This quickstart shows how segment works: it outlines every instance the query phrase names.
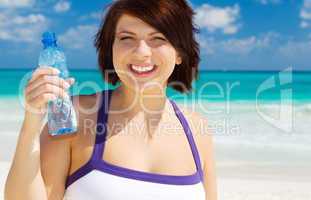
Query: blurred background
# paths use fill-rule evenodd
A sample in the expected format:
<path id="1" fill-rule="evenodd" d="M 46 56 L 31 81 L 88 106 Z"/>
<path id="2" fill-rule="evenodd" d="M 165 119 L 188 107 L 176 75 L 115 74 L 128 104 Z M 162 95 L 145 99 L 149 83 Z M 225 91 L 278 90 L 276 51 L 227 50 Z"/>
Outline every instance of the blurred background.
<path id="1" fill-rule="evenodd" d="M 216 163 L 218 178 L 219 199 L 230 200 L 276 199 L 305 200 L 311 199 L 310 187 L 311 183 L 311 85 L 311 0 L 245 0 L 241 1 L 227 0 L 220 1 L 193 0 L 189 1 L 196 13 L 195 22 L 200 29 L 200 33 L 196 35 L 201 48 L 200 78 L 193 83 L 194 90 L 186 95 L 179 94 L 171 89 L 167 91 L 168 96 L 196 111 L 200 112 L 208 118 L 210 131 L 214 135 Z M 106 86 L 97 69 L 97 56 L 93 44 L 94 36 L 105 13 L 105 7 L 112 1 L 102 1 L 94 0 L 90 2 L 63 0 L 0 0 L 0 177 L 0 199 L 3 199 L 3 186 L 14 154 L 16 142 L 23 118 L 22 94 L 23 78 L 37 66 L 39 52 L 42 48 L 40 40 L 42 32 L 49 30 L 56 32 L 59 46 L 64 50 L 67 57 L 67 63 L 71 73 L 77 80 L 76 84 L 82 88 L 77 94 L 87 94 L 95 92 Z M 100 88 L 84 87 L 80 86 L 90 81 L 96 82 Z"/>

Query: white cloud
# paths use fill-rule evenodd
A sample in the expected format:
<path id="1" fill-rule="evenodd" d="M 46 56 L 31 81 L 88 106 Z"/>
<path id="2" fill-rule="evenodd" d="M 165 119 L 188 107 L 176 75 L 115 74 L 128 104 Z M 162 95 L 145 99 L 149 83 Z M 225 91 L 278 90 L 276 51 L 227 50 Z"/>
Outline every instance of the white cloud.
<path id="1" fill-rule="evenodd" d="M 209 55 L 212 54 L 220 54 L 225 53 L 243 55 L 247 55 L 253 51 L 268 48 L 272 46 L 275 41 L 277 41 L 280 36 L 279 34 L 273 32 L 269 32 L 265 34 L 260 36 L 251 36 L 246 38 L 234 39 L 230 39 L 226 40 L 218 41 L 211 37 L 202 37 L 199 39 L 203 54 Z"/>
<path id="2" fill-rule="evenodd" d="M 304 55 L 309 58 L 311 51 L 311 40 L 307 41 L 289 41 L 285 44 L 279 48 L 279 51 L 283 56 L 291 58 L 294 58 L 298 56 L 298 57 Z"/>
<path id="3" fill-rule="evenodd" d="M 247 54 L 250 52 L 259 45 L 258 42 L 257 38 L 254 36 L 252 36 L 247 38 L 241 39 L 231 39 L 222 43 L 223 48 L 225 52 L 236 54 Z"/>
<path id="4" fill-rule="evenodd" d="M 255 0 L 258 2 L 264 5 L 273 4 L 278 4 L 282 3 L 282 0 Z"/>
<path id="5" fill-rule="evenodd" d="M 271 47 L 273 42 L 276 41 L 279 36 L 279 35 L 273 32 L 269 32 L 264 35 L 256 37 L 257 36 L 251 36 L 246 38 L 238 39 L 230 39 L 226 41 L 222 42 L 222 47 L 224 50 L 226 52 L 234 54 L 239 54 L 246 55 L 250 53 L 254 50 L 267 48 Z"/>
<path id="6" fill-rule="evenodd" d="M 240 8 L 238 4 L 236 4 L 233 6 L 222 7 L 218 7 L 207 4 L 203 4 L 203 5 L 199 7 L 196 9 L 196 13 L 197 13 L 195 17 L 196 22 L 200 27 L 201 28 L 205 28 L 210 32 L 215 32 L 216 30 L 220 30 L 225 34 L 233 34 L 237 32 L 240 26 L 237 22 L 238 19 L 240 15 Z"/>
<path id="7" fill-rule="evenodd" d="M 301 20 L 300 27 L 302 28 L 306 28 L 310 27 L 311 23 L 311 0 L 304 0 L 304 2 L 300 12 L 300 16 Z"/>
<path id="8" fill-rule="evenodd" d="M 203 37 L 205 36 L 198 35 L 198 39 L 202 53 L 205 55 L 211 55 L 215 53 L 215 47 L 216 49 L 215 43 L 216 45 L 215 39 L 212 37 L 207 37 L 209 36 Z"/>
<path id="9" fill-rule="evenodd" d="M 87 15 L 84 15 L 79 18 L 79 20 L 87 20 L 89 19 L 94 20 L 98 20 L 102 19 L 102 18 L 104 14 L 102 11 L 95 11 L 97 12 L 93 12 Z"/>
<path id="10" fill-rule="evenodd" d="M 301 21 L 300 26 L 302 28 L 308 28 L 309 27 L 309 23 L 305 21 Z"/>
<path id="11" fill-rule="evenodd" d="M 70 2 L 66 1 L 60 1 L 56 3 L 54 7 L 54 11 L 59 13 L 64 12 L 68 12 L 66 11 L 70 10 L 71 5 Z"/>
<path id="12" fill-rule="evenodd" d="M 0 0 L 0 7 L 8 8 L 23 7 L 28 7 L 32 5 L 33 5 L 34 1 L 35 0 Z"/>
<path id="13" fill-rule="evenodd" d="M 219 39 L 213 35 L 207 34 L 205 36 L 201 35 L 199 39 L 199 43 L 201 48 L 201 53 L 204 58 L 204 65 L 208 68 L 220 67 L 226 69 L 264 69 L 262 70 L 280 69 L 285 66 L 293 65 L 296 70 L 310 69 L 307 63 L 309 63 L 311 51 L 311 33 L 308 38 L 299 40 L 273 32 L 269 32 L 267 33 L 240 38 L 223 39 Z"/>
<path id="14" fill-rule="evenodd" d="M 47 27 L 49 22 L 48 21 L 44 15 L 40 14 L 32 14 L 21 16 L 23 15 L 17 15 L 16 13 L 6 12 L 1 12 L 0 15 L 0 40 L 22 42 L 30 42 L 39 41 L 41 34 Z"/>
<path id="15" fill-rule="evenodd" d="M 83 49 L 89 47 L 91 47 L 93 43 L 93 40 L 98 28 L 96 25 L 79 25 L 79 26 L 71 28 L 68 29 L 64 34 L 59 37 L 59 41 L 65 46 L 68 48 L 73 49 Z"/>

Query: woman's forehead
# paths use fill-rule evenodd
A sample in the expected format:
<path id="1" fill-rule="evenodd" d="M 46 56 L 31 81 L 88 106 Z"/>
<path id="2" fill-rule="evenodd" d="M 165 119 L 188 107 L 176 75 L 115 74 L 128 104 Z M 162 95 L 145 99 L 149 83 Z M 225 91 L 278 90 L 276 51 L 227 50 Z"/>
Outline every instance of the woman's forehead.
<path id="1" fill-rule="evenodd" d="M 117 34 L 123 33 L 127 33 L 131 34 L 140 33 L 142 29 L 144 32 L 148 32 L 148 34 L 152 34 L 159 33 L 159 31 L 158 31 L 154 28 L 140 19 L 136 17 L 129 15 L 125 14 L 121 16 L 117 24 L 116 30 Z"/>

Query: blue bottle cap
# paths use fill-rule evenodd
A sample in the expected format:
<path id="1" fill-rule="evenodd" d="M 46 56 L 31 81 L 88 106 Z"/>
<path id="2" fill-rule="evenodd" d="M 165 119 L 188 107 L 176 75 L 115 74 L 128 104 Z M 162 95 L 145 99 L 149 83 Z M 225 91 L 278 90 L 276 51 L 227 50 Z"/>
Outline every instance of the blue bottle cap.
<path id="1" fill-rule="evenodd" d="M 56 43 L 57 40 L 56 35 L 54 32 L 44 32 L 42 35 L 42 43 L 47 44 Z"/>

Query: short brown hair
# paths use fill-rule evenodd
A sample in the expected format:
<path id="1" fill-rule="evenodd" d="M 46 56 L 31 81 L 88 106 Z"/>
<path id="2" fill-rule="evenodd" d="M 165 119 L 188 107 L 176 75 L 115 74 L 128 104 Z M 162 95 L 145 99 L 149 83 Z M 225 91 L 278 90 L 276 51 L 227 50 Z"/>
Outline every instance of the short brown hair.
<path id="1" fill-rule="evenodd" d="M 111 72 L 114 68 L 112 58 L 112 47 L 115 35 L 117 23 L 122 14 L 128 14 L 138 18 L 156 29 L 166 37 L 182 58 L 182 63 L 175 68 L 168 80 L 168 84 L 181 93 L 191 91 L 192 87 L 192 81 L 198 77 L 198 67 L 200 60 L 199 56 L 200 52 L 199 46 L 195 38 L 195 33 L 199 33 L 199 29 L 195 25 L 193 21 L 193 17 L 195 13 L 185 0 L 118 0 L 113 3 L 108 5 L 109 8 L 102 22 L 99 30 L 96 35 L 94 43 L 98 54 L 98 61 L 100 70 L 105 80 L 115 86 L 120 80 L 116 72 L 107 74 L 107 71 Z M 177 83 L 183 83 L 181 85 Z"/>

